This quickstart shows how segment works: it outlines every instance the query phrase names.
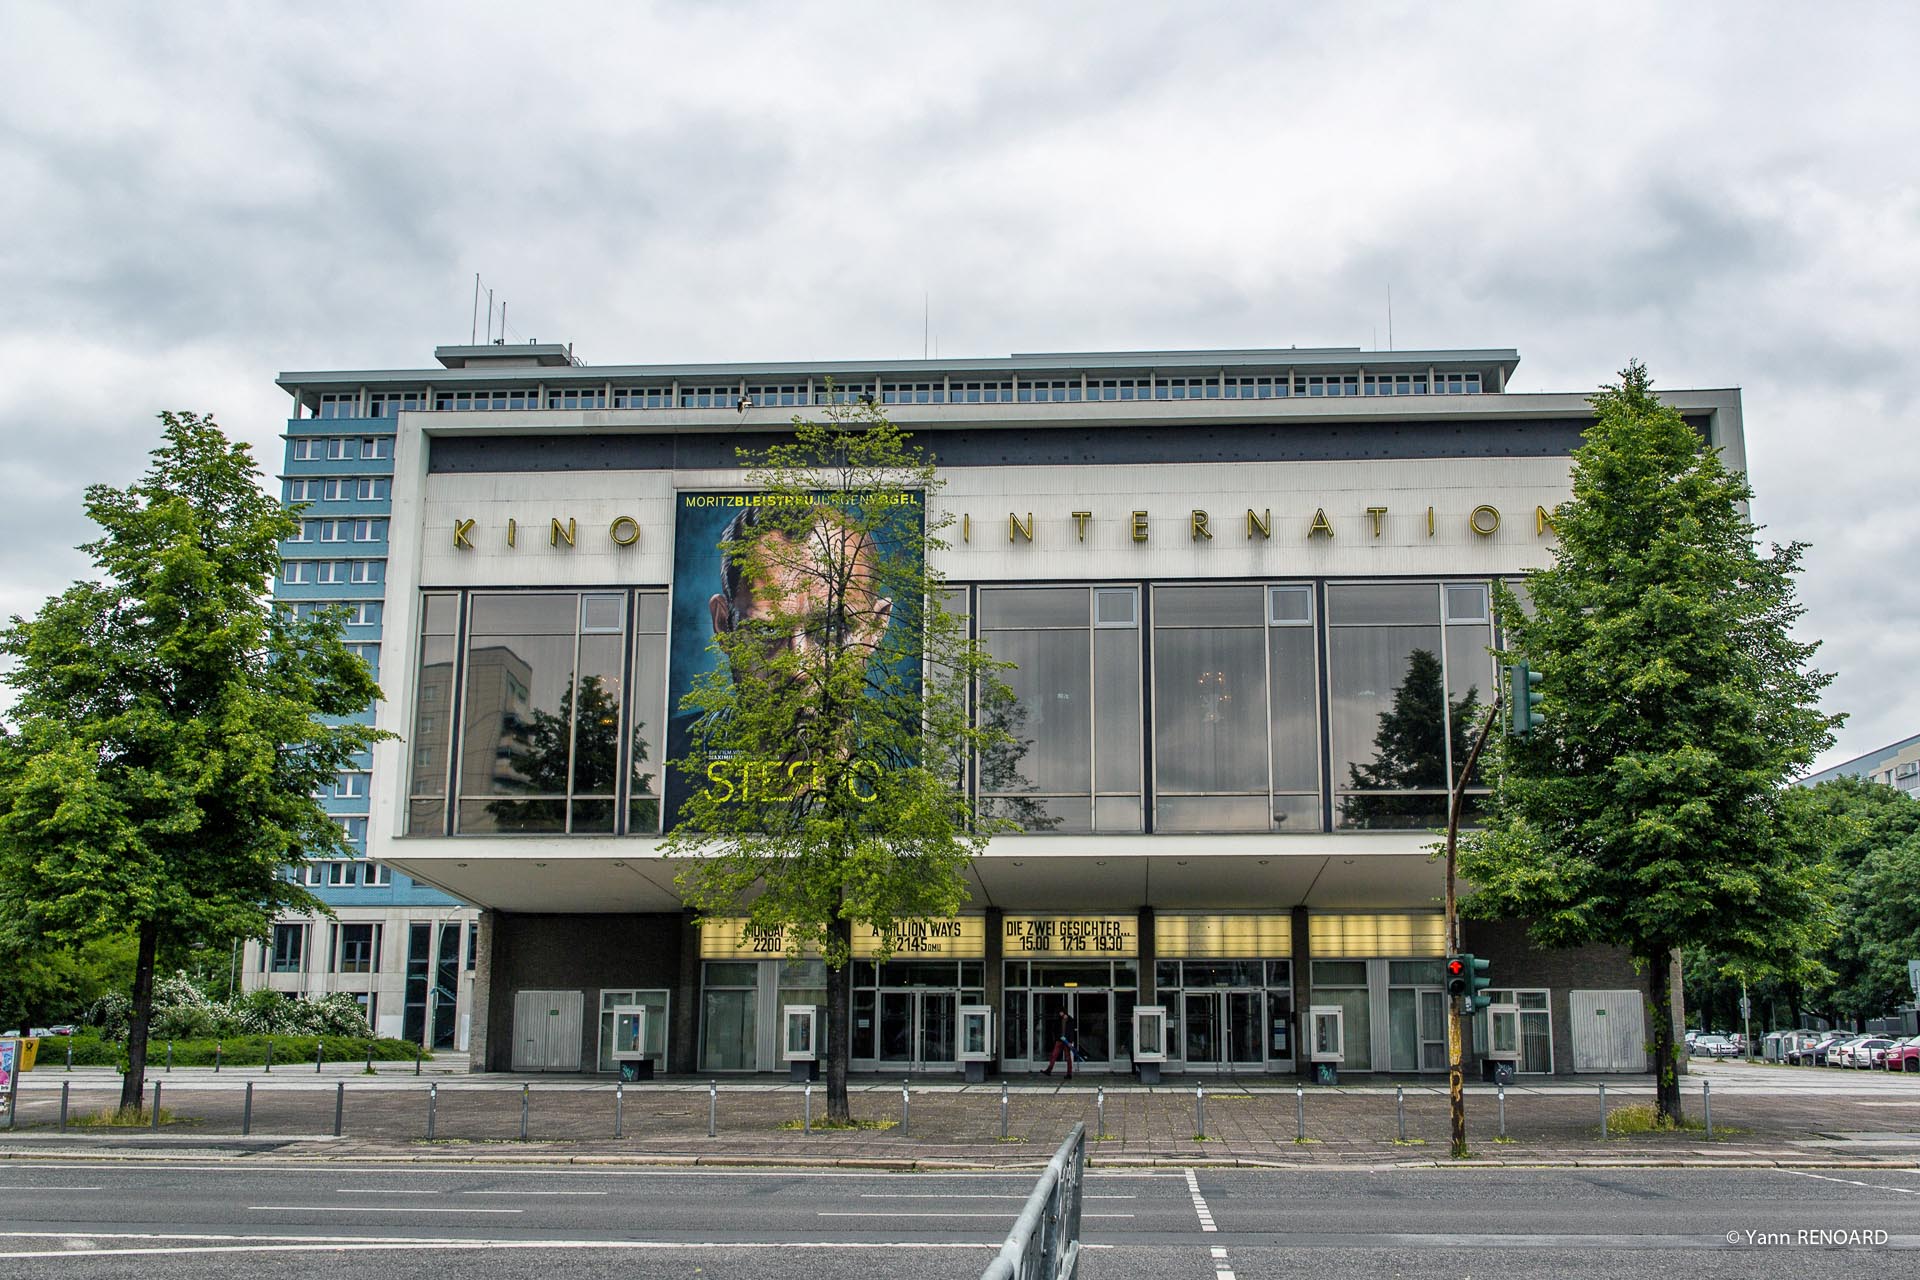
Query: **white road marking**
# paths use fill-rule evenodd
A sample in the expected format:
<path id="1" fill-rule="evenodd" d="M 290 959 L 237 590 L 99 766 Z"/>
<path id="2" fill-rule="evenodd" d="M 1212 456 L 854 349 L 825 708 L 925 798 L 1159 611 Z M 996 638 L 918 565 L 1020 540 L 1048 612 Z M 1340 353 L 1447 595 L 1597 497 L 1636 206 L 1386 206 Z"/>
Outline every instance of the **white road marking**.
<path id="1" fill-rule="evenodd" d="M 441 1193 L 434 1190 L 387 1188 L 335 1188 L 335 1194 L 415 1195 L 420 1196 L 436 1195 Z"/>
<path id="2" fill-rule="evenodd" d="M 602 1190 L 539 1190 L 465 1190 L 460 1194 L 491 1196 L 604 1196 L 610 1193 Z"/>
<path id="3" fill-rule="evenodd" d="M 796 1249 L 823 1250 L 858 1250 L 887 1249 L 999 1251 L 1000 1243 L 950 1242 L 760 1242 L 744 1243 L 614 1240 L 576 1240 L 544 1241 L 451 1239 L 396 1241 L 352 1237 L 295 1243 L 265 1243 L 153 1246 L 77 1250 L 71 1247 L 54 1250 L 0 1252 L 0 1260 L 17 1260 L 112 1256 L 152 1256 L 263 1253 L 324 1253 L 447 1250 L 683 1250 L 690 1251 Z M 86 1240 L 122 1238 L 76 1234 L 67 1234 L 42 1238 Z M 1110 1245 L 1082 1245 L 1082 1249 L 1109 1249 Z"/>
<path id="4" fill-rule="evenodd" d="M 815 1215 L 824 1218 L 960 1218 L 1006 1220 L 1007 1214 L 1002 1212 L 883 1211 L 820 1211 Z M 1081 1219 L 1132 1219 L 1136 1215 L 1129 1213 L 1083 1214 Z"/>
<path id="5" fill-rule="evenodd" d="M 391 1207 L 371 1206 L 353 1206 L 351 1211 L 358 1213 L 378 1213 L 485 1214 L 519 1214 L 525 1210 L 514 1208 L 446 1208 L 423 1206 Z M 309 1204 L 305 1205 L 247 1205 L 248 1211 L 301 1212 L 318 1212 L 331 1213 L 337 1211 L 330 1207 Z"/>
<path id="6" fill-rule="evenodd" d="M 1189 1168 L 1184 1173 L 1193 1206 L 1197 1214 L 1202 1232 L 1207 1233 L 1217 1232 L 1217 1227 L 1199 1188 L 1195 1171 Z"/>
<path id="7" fill-rule="evenodd" d="M 876 1179 L 894 1176 L 884 1170 L 785 1169 L 722 1169 L 688 1166 L 600 1169 L 515 1167 L 512 1176 L 592 1178 L 601 1177 L 670 1177 L 818 1179 Z M 212 1162 L 114 1162 L 114 1171 L 221 1173 L 252 1175 L 264 1172 L 313 1175 L 316 1171 L 312 1164 L 265 1163 L 240 1166 Z M 328 1168 L 318 1171 L 330 1175 L 418 1177 L 427 1176 L 472 1176 L 476 1170 L 472 1165 L 409 1164 L 405 1167 Z M 1036 1174 L 1032 1169 L 1011 1169 L 1004 1171 L 979 1170 L 919 1171 L 914 1176 L 928 1180 L 969 1179 L 1009 1179 L 1031 1184 Z M 99 1162 L 7 1161 L 6 1168 L 101 1172 Z M 1180 1174 L 1172 1172 L 1087 1170 L 1086 1179 L 1178 1179 Z"/>
<path id="8" fill-rule="evenodd" d="M 1859 1187 L 1903 1194 L 1920 1195 L 1920 1189 L 1897 1187 L 1819 1174 L 1801 1170 L 1781 1170 L 1780 1172 Z"/>
<path id="9" fill-rule="evenodd" d="M 1236 1280 L 1235 1274 L 1230 1267 L 1226 1248 L 1215 1246 L 1210 1251 L 1215 1271 L 1215 1280 Z"/>
<path id="10" fill-rule="evenodd" d="M 67 1186 L 38 1184 L 36 1185 L 0 1185 L 0 1191 L 49 1191 L 72 1192 L 89 1192 L 102 1190 L 101 1186 Z"/>

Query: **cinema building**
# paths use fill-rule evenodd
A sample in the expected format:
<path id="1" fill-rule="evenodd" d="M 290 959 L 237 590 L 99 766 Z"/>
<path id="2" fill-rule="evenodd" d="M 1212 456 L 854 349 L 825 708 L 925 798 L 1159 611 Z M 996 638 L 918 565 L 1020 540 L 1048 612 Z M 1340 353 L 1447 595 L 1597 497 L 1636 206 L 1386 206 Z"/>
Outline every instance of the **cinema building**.
<path id="1" fill-rule="evenodd" d="M 468 995 L 475 1070 L 611 1071 L 615 1010 L 647 1009 L 647 1052 L 664 1072 L 781 1071 L 783 1008 L 824 1004 L 824 966 L 731 919 L 696 923 L 659 848 L 674 792 L 663 772 L 681 689 L 709 663 L 720 525 L 752 502 L 734 454 L 828 402 L 871 396 L 936 457 L 945 485 L 928 512 L 957 520 L 939 564 L 1018 696 L 1016 768 L 975 771 L 969 782 L 981 809 L 1020 816 L 1028 830 L 995 838 L 972 868 L 962 915 L 905 929 L 886 960 L 858 933 L 851 1010 L 855 1070 L 958 1071 L 960 1010 L 988 1006 L 995 1067 L 1016 1075 L 1044 1065 L 1058 1011 L 1075 1015 L 1088 1071 L 1132 1068 L 1135 1007 L 1165 1009 L 1167 1071 L 1289 1074 L 1309 1068 L 1308 1011 L 1340 1012 L 1345 1073 L 1416 1075 L 1446 1068 L 1441 866 L 1431 858 L 1451 773 L 1496 684 L 1490 583 L 1548 564 L 1572 451 L 1593 415 L 1584 393 L 1511 393 L 1516 351 L 1233 350 L 1025 355 L 994 359 L 804 364 L 586 367 L 559 345 L 443 347 L 433 370 L 286 373 L 291 439 L 390 439 L 392 477 L 385 561 L 381 728 L 370 781 L 367 857 L 478 911 Z M 1496 1005 L 1514 1011 L 1522 1074 L 1646 1069 L 1647 1018 L 1632 965 L 1620 951 L 1533 949 L 1520 922 L 1466 922 L 1466 949 L 1493 960 Z M 1744 463 L 1737 390 L 1667 392 L 1666 397 L 1736 468 Z"/>

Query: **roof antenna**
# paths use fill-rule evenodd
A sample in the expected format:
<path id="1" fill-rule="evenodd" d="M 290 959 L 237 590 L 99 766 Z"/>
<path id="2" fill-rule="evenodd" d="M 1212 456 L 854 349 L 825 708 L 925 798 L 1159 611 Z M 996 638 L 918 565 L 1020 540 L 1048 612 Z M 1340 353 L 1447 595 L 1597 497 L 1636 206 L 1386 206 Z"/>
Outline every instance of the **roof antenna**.
<path id="1" fill-rule="evenodd" d="M 929 359 L 930 341 L 930 295 L 923 291 L 923 360 Z"/>
<path id="2" fill-rule="evenodd" d="M 1389 351 L 1394 350 L 1391 288 L 1390 283 L 1387 287 L 1387 323 L 1389 339 Z"/>
<path id="3" fill-rule="evenodd" d="M 475 276 L 475 286 L 472 321 L 470 336 L 470 345 L 477 345 L 479 296 L 481 287 L 481 275 L 476 271 Z"/>

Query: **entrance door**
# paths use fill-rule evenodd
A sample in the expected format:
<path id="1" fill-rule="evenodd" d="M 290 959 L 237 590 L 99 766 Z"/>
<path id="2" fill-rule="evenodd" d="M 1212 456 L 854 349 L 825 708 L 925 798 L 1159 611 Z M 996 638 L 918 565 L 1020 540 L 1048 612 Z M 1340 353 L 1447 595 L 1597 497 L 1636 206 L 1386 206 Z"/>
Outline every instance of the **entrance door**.
<path id="1" fill-rule="evenodd" d="M 1105 1069 L 1110 1063 L 1113 1043 L 1112 1034 L 1111 993 L 1107 991 L 1033 990 L 1029 1000 L 1032 1062 L 1043 1063 L 1050 1058 L 1059 1033 L 1059 1014 L 1064 1009 L 1074 1018 L 1077 1028 L 1078 1066 L 1085 1068 Z"/>
<path id="2" fill-rule="evenodd" d="M 957 1019 L 957 992 L 926 990 L 883 990 L 878 993 L 877 1062 L 911 1069 L 954 1067 L 956 1060 Z"/>
<path id="3" fill-rule="evenodd" d="M 1188 991 L 1183 998 L 1185 1060 L 1190 1067 L 1244 1067 L 1264 1069 L 1265 1059 L 1264 993 L 1257 991 Z"/>

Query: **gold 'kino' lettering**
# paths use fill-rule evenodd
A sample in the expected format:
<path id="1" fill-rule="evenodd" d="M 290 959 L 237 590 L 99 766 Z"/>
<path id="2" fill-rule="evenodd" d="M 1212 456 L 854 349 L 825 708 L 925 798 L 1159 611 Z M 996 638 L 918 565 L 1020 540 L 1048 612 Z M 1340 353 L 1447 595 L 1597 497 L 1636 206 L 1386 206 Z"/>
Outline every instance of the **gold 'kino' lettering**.
<path id="1" fill-rule="evenodd" d="M 712 761 L 705 770 L 709 785 L 703 793 L 719 804 L 733 801 L 769 803 L 789 801 L 823 789 L 822 764 L 816 761 L 736 760 Z M 862 804 L 872 803 L 876 797 L 881 772 L 878 764 L 859 759 L 849 765 L 840 783 L 848 795 Z"/>
<path id="2" fill-rule="evenodd" d="M 456 549 L 472 549 L 470 537 L 476 523 L 474 519 L 455 520 L 453 534 L 453 544 Z"/>
<path id="3" fill-rule="evenodd" d="M 609 531 L 611 539 L 617 546 L 631 546 L 640 539 L 640 526 L 633 517 L 624 515 L 615 518 L 611 523 Z"/>
<path id="4" fill-rule="evenodd" d="M 1498 531 L 1500 523 L 1500 513 L 1497 508 L 1484 504 L 1474 508 L 1469 517 L 1469 523 L 1473 532 L 1482 536 L 1488 536 Z"/>

